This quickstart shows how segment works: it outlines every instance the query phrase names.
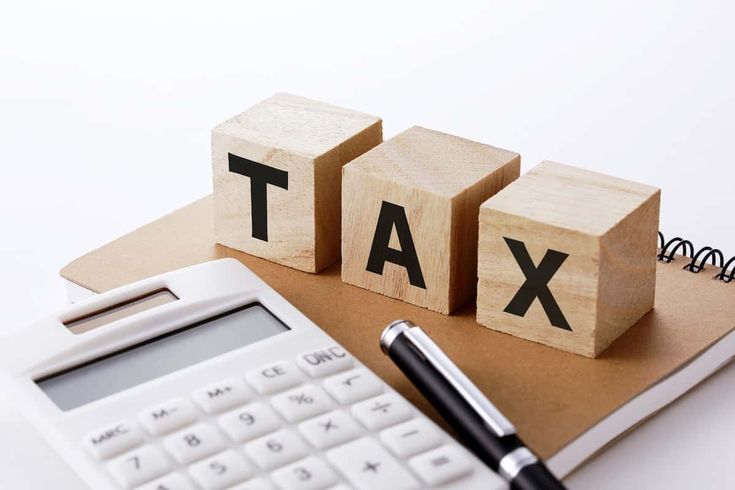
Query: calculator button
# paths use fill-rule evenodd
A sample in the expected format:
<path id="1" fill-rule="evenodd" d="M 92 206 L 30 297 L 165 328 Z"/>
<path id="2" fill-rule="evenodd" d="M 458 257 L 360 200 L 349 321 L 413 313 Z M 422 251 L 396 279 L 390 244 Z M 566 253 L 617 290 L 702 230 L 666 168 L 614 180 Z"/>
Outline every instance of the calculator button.
<path id="1" fill-rule="evenodd" d="M 302 435 L 314 446 L 319 449 L 329 448 L 355 438 L 360 434 L 362 430 L 353 418 L 344 412 L 340 411 L 334 411 L 314 418 L 300 424 L 299 429 Z"/>
<path id="2" fill-rule="evenodd" d="M 136 490 L 195 490 L 194 485 L 186 478 L 180 474 L 176 473 L 170 473 L 162 477 L 136 488 Z"/>
<path id="3" fill-rule="evenodd" d="M 200 485 L 206 490 L 216 490 L 228 487 L 234 484 L 245 480 L 253 475 L 253 470 L 250 464 L 239 454 L 231 450 L 228 450 L 199 462 L 193 465 L 189 468 L 189 472 L 199 485 Z"/>
<path id="4" fill-rule="evenodd" d="M 446 445 L 439 448 L 413 458 L 409 462 L 409 466 L 429 485 L 440 485 L 471 473 L 473 468 L 469 460 L 457 447 Z"/>
<path id="5" fill-rule="evenodd" d="M 261 403 L 253 403 L 246 406 L 221 416 L 219 419 L 219 425 L 232 440 L 236 442 L 244 442 L 255 438 L 276 430 L 281 426 L 281 422 L 273 410 Z"/>
<path id="6" fill-rule="evenodd" d="M 380 433 L 380 438 L 385 445 L 397 456 L 402 457 L 409 457 L 437 446 L 442 443 L 442 438 L 438 430 L 427 421 L 423 419 L 417 418 L 385 430 Z"/>
<path id="7" fill-rule="evenodd" d="M 325 412 L 331 409 L 333 404 L 324 391 L 313 385 L 306 385 L 273 397 L 271 403 L 285 419 L 291 422 L 299 421 Z"/>
<path id="8" fill-rule="evenodd" d="M 324 387 L 328 393 L 341 403 L 346 404 L 350 404 L 381 393 L 383 390 L 383 384 L 375 375 L 364 369 L 355 369 L 326 379 L 324 382 Z"/>
<path id="9" fill-rule="evenodd" d="M 418 488 L 418 483 L 410 473 L 374 439 L 363 438 L 358 440 L 338 447 L 327 452 L 327 458 L 349 481 L 353 485 L 359 489 Z"/>
<path id="10" fill-rule="evenodd" d="M 256 440 L 246 445 L 245 448 L 246 453 L 254 460 L 259 467 L 266 470 L 278 467 L 301 458 L 307 455 L 307 447 L 300 437 L 292 431 L 284 429 Z"/>
<path id="11" fill-rule="evenodd" d="M 217 413 L 244 403 L 251 398 L 251 393 L 248 387 L 243 381 L 233 378 L 229 378 L 207 386 L 200 389 L 193 393 L 193 397 L 196 403 L 207 413 Z"/>
<path id="12" fill-rule="evenodd" d="M 273 490 L 274 488 L 268 481 L 261 478 L 255 478 L 242 483 L 238 484 L 229 488 L 229 490 Z"/>
<path id="13" fill-rule="evenodd" d="M 159 450 L 151 446 L 145 446 L 122 455 L 108 464 L 108 469 L 118 483 L 125 488 L 130 488 L 142 484 L 166 473 L 170 470 L 171 466 L 165 455 Z"/>
<path id="14" fill-rule="evenodd" d="M 224 438 L 217 430 L 210 426 L 205 424 L 198 424 L 194 426 L 176 433 L 164 439 L 163 444 L 164 446 L 180 464 L 187 464 L 215 453 L 224 449 L 226 442 Z"/>
<path id="15" fill-rule="evenodd" d="M 195 421 L 197 417 L 196 410 L 189 401 L 182 398 L 176 398 L 142 411 L 139 415 L 139 419 L 146 429 L 153 435 L 162 435 L 189 424 Z"/>
<path id="16" fill-rule="evenodd" d="M 279 391 L 298 385 L 302 381 L 302 376 L 294 364 L 286 361 L 279 362 L 263 366 L 247 373 L 246 378 L 247 382 L 260 394 L 267 394 Z"/>
<path id="17" fill-rule="evenodd" d="M 297 357 L 297 363 L 301 369 L 305 371 L 310 377 L 320 377 L 335 373 L 352 367 L 353 363 L 352 357 L 340 346 L 336 345 L 332 345 L 321 349 L 304 353 Z"/>
<path id="18" fill-rule="evenodd" d="M 411 417 L 412 413 L 411 407 L 402 399 L 398 396 L 392 393 L 387 393 L 361 402 L 352 406 L 352 412 L 359 421 L 369 429 L 374 430 L 378 430 L 403 421 Z"/>
<path id="19" fill-rule="evenodd" d="M 83 444 L 92 455 L 98 459 L 106 459 L 138 445 L 142 443 L 143 439 L 142 434 L 138 427 L 126 421 L 121 421 L 98 430 L 86 435 L 83 439 Z"/>
<path id="20" fill-rule="evenodd" d="M 327 465 L 319 459 L 314 457 L 310 457 L 280 469 L 273 472 L 272 477 L 278 486 L 284 490 L 321 490 L 337 482 L 338 478 L 334 471 Z"/>

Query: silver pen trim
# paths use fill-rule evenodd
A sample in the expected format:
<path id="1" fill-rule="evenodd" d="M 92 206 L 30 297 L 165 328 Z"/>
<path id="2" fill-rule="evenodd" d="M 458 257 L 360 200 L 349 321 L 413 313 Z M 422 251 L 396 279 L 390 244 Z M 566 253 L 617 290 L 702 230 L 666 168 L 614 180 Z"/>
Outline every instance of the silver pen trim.
<path id="1" fill-rule="evenodd" d="M 519 447 L 504 456 L 499 463 L 499 472 L 507 481 L 513 481 L 523 468 L 530 465 L 538 462 L 538 458 L 526 447 Z"/>
<path id="2" fill-rule="evenodd" d="M 390 346 L 397 336 L 403 333 L 406 338 L 443 377 L 493 431 L 499 437 L 515 434 L 517 430 L 505 417 L 482 393 L 433 341 L 417 326 L 408 321 L 402 320 L 393 323 L 385 329 L 381 337 L 381 348 L 387 353 Z"/>

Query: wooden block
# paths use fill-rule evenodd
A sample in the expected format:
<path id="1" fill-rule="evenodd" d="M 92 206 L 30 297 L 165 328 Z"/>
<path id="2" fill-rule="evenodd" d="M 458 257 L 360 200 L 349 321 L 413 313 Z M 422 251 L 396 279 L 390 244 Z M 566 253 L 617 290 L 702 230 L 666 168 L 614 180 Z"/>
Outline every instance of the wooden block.
<path id="1" fill-rule="evenodd" d="M 212 149 L 214 192 L 214 229 L 217 243 L 304 271 L 316 273 L 339 259 L 340 247 L 341 177 L 342 165 L 382 142 L 382 122 L 380 118 L 289 94 L 278 93 L 214 128 L 212 132 Z"/>
<path id="2" fill-rule="evenodd" d="M 480 209 L 478 272 L 477 321 L 487 327 L 589 357 L 595 357 L 653 307 L 655 287 L 657 237 L 660 201 L 660 189 L 552 162 L 543 162 L 502 191 L 483 203 Z"/>
<path id="3" fill-rule="evenodd" d="M 413 127 L 378 146 L 345 166 L 343 171 L 342 234 L 342 281 L 445 314 L 449 313 L 474 296 L 476 287 L 477 235 L 479 205 L 519 176 L 520 156 L 515 153 L 424 128 Z"/>

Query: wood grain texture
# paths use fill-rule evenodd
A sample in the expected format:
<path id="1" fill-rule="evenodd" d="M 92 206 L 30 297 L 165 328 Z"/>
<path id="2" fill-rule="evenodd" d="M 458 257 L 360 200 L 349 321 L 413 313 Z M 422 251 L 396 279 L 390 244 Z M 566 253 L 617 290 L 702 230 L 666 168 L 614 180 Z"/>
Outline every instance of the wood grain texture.
<path id="1" fill-rule="evenodd" d="M 477 314 L 478 323 L 497 330 L 589 357 L 596 357 L 654 306 L 657 236 L 660 202 L 660 189 L 552 162 L 543 162 L 482 205 L 480 211 Z M 523 316 L 505 311 L 527 278 L 506 242 L 507 238 L 522 241 L 535 267 L 539 266 L 550 249 L 569 255 L 546 283 L 572 331 L 553 325 L 540 300 L 536 298 Z"/>
<path id="2" fill-rule="evenodd" d="M 476 285 L 477 229 L 479 204 L 518 177 L 520 169 L 520 156 L 515 153 L 425 128 L 413 127 L 367 152 L 343 168 L 343 191 L 342 278 L 344 282 L 443 313 L 448 314 L 474 296 Z M 382 275 L 366 270 L 379 216 L 384 201 L 404 208 L 426 287 L 412 286 L 405 266 L 385 262 Z M 391 249 L 402 250 L 394 228 L 389 245 Z"/>
<path id="3" fill-rule="evenodd" d="M 341 166 L 382 142 L 382 120 L 377 117 L 292 95 L 279 93 L 214 128 L 212 132 L 212 151 L 214 194 L 214 224 L 215 236 L 218 243 L 307 272 L 318 272 L 337 260 L 340 252 Z M 228 157 L 230 153 L 249 160 L 288 172 L 288 189 L 267 185 L 268 241 L 254 237 L 251 224 L 251 179 L 229 170 Z"/>

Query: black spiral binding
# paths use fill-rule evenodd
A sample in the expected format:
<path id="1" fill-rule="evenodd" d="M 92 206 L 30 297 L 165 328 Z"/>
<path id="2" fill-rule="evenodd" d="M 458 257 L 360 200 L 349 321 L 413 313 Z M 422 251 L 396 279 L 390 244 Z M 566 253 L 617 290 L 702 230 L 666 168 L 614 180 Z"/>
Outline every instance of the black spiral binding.
<path id="1" fill-rule="evenodd" d="M 658 260 L 665 263 L 670 263 L 674 258 L 677 253 L 681 250 L 681 254 L 691 260 L 682 268 L 693 273 L 698 273 L 705 269 L 705 266 L 709 260 L 712 265 L 721 270 L 713 277 L 725 283 L 730 283 L 735 277 L 735 255 L 725 262 L 724 255 L 721 250 L 707 246 L 701 248 L 695 252 L 693 243 L 680 237 L 676 237 L 666 241 L 664 236 L 659 230 L 658 234 L 659 252 L 657 256 Z"/>

